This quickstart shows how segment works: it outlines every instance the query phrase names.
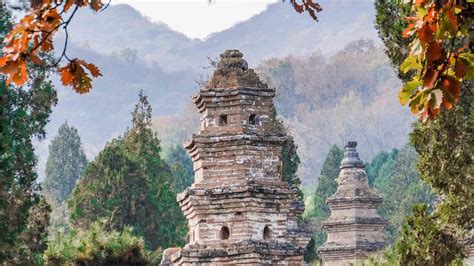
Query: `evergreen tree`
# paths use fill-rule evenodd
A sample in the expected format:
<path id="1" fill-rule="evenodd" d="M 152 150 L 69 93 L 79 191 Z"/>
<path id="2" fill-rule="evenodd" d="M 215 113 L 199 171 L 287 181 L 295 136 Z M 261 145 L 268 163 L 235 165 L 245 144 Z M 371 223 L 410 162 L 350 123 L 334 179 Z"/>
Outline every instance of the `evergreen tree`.
<path id="1" fill-rule="evenodd" d="M 48 121 L 52 106 L 56 103 L 56 93 L 51 83 L 47 78 L 47 72 L 41 67 L 29 67 L 30 77 L 27 85 L 23 87 L 15 87 L 6 84 L 6 77 L 0 74 L 0 233 L 0 263 L 15 265 L 20 263 L 32 265 L 32 261 L 24 262 L 31 257 L 24 253 L 30 248 L 25 248 L 34 240 L 26 238 L 28 231 L 34 230 L 45 225 L 41 224 L 29 225 L 30 209 L 40 203 L 40 189 L 36 182 L 37 176 L 35 170 L 37 162 L 32 143 L 33 138 L 43 139 L 45 135 L 45 126 Z M 6 33 L 11 29 L 12 23 L 10 14 L 4 5 L 0 2 L 0 45 Z M 3 52 L 0 48 L 0 57 Z M 34 252 L 41 251 L 35 248 Z"/>
<path id="2" fill-rule="evenodd" d="M 411 140 L 420 156 L 418 167 L 421 179 L 428 183 L 439 196 L 439 200 L 433 213 L 425 215 L 427 222 L 408 223 L 406 234 L 397 242 L 397 249 L 401 257 L 401 261 L 406 261 L 410 257 L 424 255 L 427 249 L 433 251 L 432 257 L 426 259 L 426 264 L 431 263 L 430 259 L 436 258 L 449 264 L 450 261 L 462 258 L 468 255 L 467 246 L 459 249 L 458 243 L 471 244 L 474 221 L 474 182 L 473 176 L 474 132 L 474 82 L 464 82 L 462 91 L 463 95 L 457 106 L 440 114 L 439 118 L 433 121 L 429 121 L 424 124 L 418 123 L 411 135 Z M 432 235 L 414 234 L 409 234 L 410 230 L 430 233 Z M 410 245 L 415 242 L 422 242 L 424 245 Z M 419 219 L 413 216 L 408 221 Z"/>
<path id="3" fill-rule="evenodd" d="M 396 255 L 400 261 L 407 262 L 414 258 L 414 264 L 433 265 L 435 257 L 441 265 L 446 265 L 466 255 L 466 249 L 459 248 L 458 243 L 473 243 L 469 232 L 473 230 L 474 218 L 474 206 L 472 170 L 472 156 L 474 152 L 473 115 L 474 109 L 473 82 L 466 82 L 462 84 L 460 101 L 452 110 L 443 111 L 437 119 L 423 123 L 417 123 L 411 137 L 411 141 L 419 155 L 418 167 L 421 179 L 430 185 L 435 193 L 439 195 L 439 200 L 432 214 L 427 214 L 428 207 L 418 207 L 417 212 L 418 217 L 414 215 L 408 218 L 408 223 L 397 243 Z M 378 0 L 376 24 L 379 30 L 379 35 L 387 46 L 389 56 L 397 70 L 406 56 L 409 42 L 402 37 L 403 28 L 397 25 L 406 25 L 403 18 L 409 16 L 410 9 L 400 1 Z M 399 75 L 405 82 L 410 79 L 410 71 L 407 77 Z M 389 4 L 392 8 L 383 8 L 383 4 Z M 424 256 L 428 250 L 432 253 L 428 256 Z M 419 245 L 413 243 L 424 243 Z"/>
<path id="4" fill-rule="evenodd" d="M 399 152 L 397 149 L 393 149 L 392 151 L 388 152 L 383 151 L 376 155 L 370 162 L 365 165 L 365 169 L 368 176 L 369 185 L 373 186 L 374 182 L 377 180 L 385 180 L 389 178 L 393 175 L 394 167 L 396 158 Z"/>
<path id="5" fill-rule="evenodd" d="M 49 146 L 49 154 L 46 166 L 46 177 L 43 186 L 47 196 L 56 203 L 61 203 L 68 198 L 73 189 L 77 181 L 80 177 L 87 163 L 86 157 L 82 147 L 81 141 L 77 129 L 68 125 L 66 121 L 60 127 L 57 135 L 51 142 Z"/>
<path id="6" fill-rule="evenodd" d="M 301 182 L 297 174 L 298 167 L 300 163 L 300 159 L 297 153 L 297 146 L 292 135 L 290 134 L 288 129 L 284 125 L 282 120 L 277 115 L 276 109 L 274 107 L 271 112 L 270 117 L 273 121 L 274 130 L 283 135 L 286 135 L 287 139 L 284 144 L 282 148 L 282 179 L 287 182 L 291 186 L 300 187 Z M 299 190 L 299 195 L 302 200 L 303 194 L 301 190 Z"/>
<path id="7" fill-rule="evenodd" d="M 434 203 L 435 198 L 430 192 L 430 188 L 420 180 L 418 171 L 416 167 L 418 156 L 412 145 L 407 145 L 399 152 L 395 149 L 388 153 L 380 153 L 387 155 L 379 168 L 378 174 L 375 178 L 374 184 L 375 188 L 383 197 L 384 201 L 379 210 L 381 216 L 385 218 L 389 223 L 385 230 L 388 243 L 393 244 L 400 232 L 405 218 L 411 214 L 413 206 L 422 203 L 430 205 Z M 375 162 L 380 162 L 377 155 L 369 165 L 374 165 Z M 390 156 L 395 154 L 395 157 Z"/>
<path id="8" fill-rule="evenodd" d="M 136 266 L 149 265 L 159 265 L 161 254 L 161 249 L 154 252 L 149 252 L 145 247 L 143 239 L 134 235 L 133 228 L 126 226 L 123 230 L 119 231 L 108 229 L 105 221 L 98 221 L 91 224 L 87 230 L 74 230 L 61 237 L 58 237 L 49 243 L 48 248 L 44 254 L 46 265 L 132 265 Z"/>
<path id="9" fill-rule="evenodd" d="M 180 145 L 174 145 L 170 150 L 165 160 L 170 167 L 171 172 L 172 176 L 172 188 L 174 192 L 179 193 L 181 192 L 191 185 L 194 181 L 194 176 L 193 165 L 192 161 L 190 157 L 184 148 Z"/>
<path id="10" fill-rule="evenodd" d="M 69 202 L 72 223 L 75 227 L 86 228 L 94 222 L 100 219 L 106 219 L 108 228 L 120 231 L 127 226 L 132 226 L 136 234 L 143 237 L 148 248 L 154 250 L 160 247 L 178 246 L 183 244 L 186 231 L 185 218 L 181 212 L 172 189 L 171 174 L 169 168 L 160 156 L 160 143 L 156 136 L 151 129 L 151 120 L 152 110 L 146 96 L 140 93 L 140 99 L 133 112 L 132 127 L 127 130 L 124 136 L 110 141 L 94 160 L 88 164 L 81 179 L 73 192 Z"/>
<path id="11" fill-rule="evenodd" d="M 308 254 L 305 261 L 309 262 L 317 258 L 317 249 L 326 241 L 326 235 L 321 227 L 321 223 L 330 216 L 330 210 L 326 202 L 327 198 L 333 195 L 337 189 L 337 179 L 339 175 L 339 167 L 343 158 L 344 152 L 334 144 L 330 150 L 324 162 L 318 181 L 314 198 L 313 199 L 312 210 L 308 213 L 307 218 L 310 218 L 313 225 L 313 236 L 314 246 L 311 246 L 312 250 L 307 251 Z M 308 256 L 310 253 L 314 256 Z"/>
<path id="12" fill-rule="evenodd" d="M 399 67 L 409 53 L 409 45 L 412 41 L 413 37 L 405 38 L 402 34 L 408 24 L 408 21 L 404 19 L 409 16 L 411 11 L 411 5 L 404 4 L 399 0 L 375 0 L 375 6 L 376 12 L 375 25 L 379 36 L 382 40 L 386 48 L 386 53 L 395 69 L 397 70 L 398 75 L 401 80 L 406 81 L 410 79 L 410 73 L 405 74 L 399 71 Z"/>

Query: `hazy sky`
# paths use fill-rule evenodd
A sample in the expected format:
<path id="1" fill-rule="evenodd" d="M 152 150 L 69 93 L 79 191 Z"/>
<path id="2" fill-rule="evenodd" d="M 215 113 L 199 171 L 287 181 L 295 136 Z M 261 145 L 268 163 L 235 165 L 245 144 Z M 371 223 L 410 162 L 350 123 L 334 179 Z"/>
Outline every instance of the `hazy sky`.
<path id="1" fill-rule="evenodd" d="M 112 0 L 112 4 L 125 3 L 129 4 L 153 21 L 160 21 L 165 23 L 175 30 L 179 31 L 192 38 L 203 38 L 212 33 L 224 30 L 241 21 L 244 21 L 266 9 L 268 4 L 278 2 L 278 0 L 213 0 L 210 4 L 208 0 Z"/>

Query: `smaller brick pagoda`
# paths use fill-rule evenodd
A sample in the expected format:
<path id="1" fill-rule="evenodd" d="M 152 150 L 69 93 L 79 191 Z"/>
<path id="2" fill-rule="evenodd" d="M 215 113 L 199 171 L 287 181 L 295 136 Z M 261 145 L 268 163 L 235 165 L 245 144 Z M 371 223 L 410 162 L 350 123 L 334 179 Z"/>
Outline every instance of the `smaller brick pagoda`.
<path id="1" fill-rule="evenodd" d="M 367 175 L 364 169 L 364 164 L 360 159 L 356 148 L 357 142 L 351 141 L 346 144 L 344 157 L 340 166 L 340 172 L 338 180 L 338 188 L 335 194 L 328 198 L 327 203 L 331 210 L 331 215 L 329 219 L 323 223 L 323 228 L 326 232 L 328 237 L 326 242 L 319 250 L 320 255 L 325 265 L 334 266 L 356 264 L 361 262 L 385 247 L 384 235 L 383 231 L 387 223 L 377 212 L 377 207 L 382 203 L 383 199 L 378 195 L 374 191 L 369 185 Z"/>

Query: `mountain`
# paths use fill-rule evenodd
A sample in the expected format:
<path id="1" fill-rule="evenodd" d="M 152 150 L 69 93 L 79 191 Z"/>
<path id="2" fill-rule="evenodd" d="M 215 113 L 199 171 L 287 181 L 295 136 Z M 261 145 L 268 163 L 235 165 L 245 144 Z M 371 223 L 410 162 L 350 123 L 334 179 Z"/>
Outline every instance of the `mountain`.
<path id="1" fill-rule="evenodd" d="M 191 39 L 180 33 L 174 31 L 165 24 L 152 22 L 128 5 L 123 4 L 110 6 L 101 13 L 80 12 L 76 20 L 71 26 L 71 42 L 103 54 L 119 53 L 124 50 L 129 49 L 136 51 L 138 57 L 150 63 L 154 62 L 167 71 L 171 71 L 187 69 L 195 69 L 207 64 L 207 57 L 215 58 L 225 50 L 232 48 L 241 50 L 252 66 L 269 57 L 282 57 L 292 54 L 298 55 L 311 53 L 318 49 L 327 55 L 333 54 L 341 49 L 349 42 L 355 39 L 365 38 L 377 40 L 377 35 L 373 25 L 374 11 L 373 2 L 368 0 L 344 0 L 338 1 L 320 0 L 324 10 L 319 14 L 319 22 L 315 22 L 306 14 L 297 14 L 287 2 L 272 4 L 263 12 L 224 31 L 211 35 L 205 40 Z"/>
<path id="2" fill-rule="evenodd" d="M 227 49 L 239 49 L 243 52 L 251 67 L 255 67 L 264 60 L 273 57 L 283 58 L 289 55 L 308 55 L 318 51 L 323 55 L 328 57 L 343 49 L 350 41 L 365 38 L 377 41 L 377 35 L 373 25 L 374 11 L 373 2 L 369 0 L 320 0 L 323 10 L 319 15 L 319 22 L 313 21 L 308 14 L 297 14 L 288 2 L 271 4 L 266 10 L 255 16 L 228 29 L 210 36 L 206 40 L 191 39 L 162 23 L 152 22 L 128 5 L 112 5 L 98 15 L 86 10 L 80 10 L 70 26 L 68 53 L 72 58 L 83 58 L 97 65 L 104 75 L 95 81 L 93 91 L 85 95 L 78 95 L 69 88 L 64 88 L 56 78 L 55 82 L 59 96 L 59 102 L 51 117 L 51 121 L 48 125 L 48 138 L 53 137 L 61 123 L 66 120 L 77 128 L 83 140 L 88 159 L 92 159 L 109 139 L 118 135 L 130 124 L 130 114 L 137 99 L 138 90 L 142 88 L 149 97 L 154 110 L 154 115 L 172 117 L 184 110 L 189 97 L 198 89 L 195 80 L 204 80 L 212 69 L 205 68 L 209 63 L 207 58 L 214 58 Z M 41 167 L 46 160 L 48 139 L 36 145 Z M 62 35 L 55 41 L 60 48 Z"/>

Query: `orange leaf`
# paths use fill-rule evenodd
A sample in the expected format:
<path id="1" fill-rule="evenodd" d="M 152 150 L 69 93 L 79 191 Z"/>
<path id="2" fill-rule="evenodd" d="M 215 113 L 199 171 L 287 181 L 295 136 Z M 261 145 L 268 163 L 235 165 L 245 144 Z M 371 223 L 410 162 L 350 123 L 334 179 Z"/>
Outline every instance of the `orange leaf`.
<path id="1" fill-rule="evenodd" d="M 402 36 L 406 38 L 410 36 L 414 33 L 414 30 L 413 30 L 416 24 L 414 23 L 409 25 L 408 25 L 404 31 L 403 30 Z"/>
<path id="2" fill-rule="evenodd" d="M 456 33 L 458 29 L 458 24 L 457 19 L 454 15 L 452 11 L 452 10 L 447 9 L 449 10 L 446 10 L 446 15 L 447 13 L 448 20 L 452 28 Z"/>
<path id="3" fill-rule="evenodd" d="M 78 63 L 84 66 L 89 70 L 93 77 L 103 76 L 102 75 L 100 71 L 99 68 L 97 68 L 94 64 L 88 63 L 82 60 L 76 60 Z"/>
<path id="4" fill-rule="evenodd" d="M 9 58 L 6 56 L 2 56 L 4 57 L 0 58 L 0 68 L 4 67 L 7 62 L 8 62 Z"/>
<path id="5" fill-rule="evenodd" d="M 43 65 L 43 63 L 41 59 L 35 54 L 35 51 L 32 51 L 30 55 L 30 57 L 31 61 L 37 65 Z"/>
<path id="6" fill-rule="evenodd" d="M 442 49 L 439 43 L 435 41 L 433 42 L 431 42 L 427 50 L 427 58 L 428 62 L 432 62 L 436 61 L 440 59 L 442 54 Z"/>
<path id="7" fill-rule="evenodd" d="M 28 81 L 26 61 L 23 60 L 18 62 L 18 68 L 16 72 L 12 75 L 11 76 L 11 82 L 12 80 L 14 84 L 18 86 L 21 86 L 26 83 L 27 79 Z"/>
<path id="8" fill-rule="evenodd" d="M 460 59 L 456 59 L 455 65 L 454 66 L 454 70 L 456 77 L 460 79 L 466 75 L 468 70 L 466 66 L 462 63 Z"/>
<path id="9" fill-rule="evenodd" d="M 432 29 L 426 22 L 418 31 L 418 37 L 422 46 L 425 47 L 426 43 L 430 43 L 433 39 L 434 34 Z"/>
<path id="10" fill-rule="evenodd" d="M 66 12 L 70 9 L 73 4 L 74 4 L 75 0 L 67 0 L 64 6 L 64 12 Z"/>
<path id="11" fill-rule="evenodd" d="M 70 65 L 63 67 L 58 70 L 60 74 L 61 78 L 61 81 L 63 85 L 68 86 L 72 84 L 74 80 L 74 76 L 72 75 Z"/>
<path id="12" fill-rule="evenodd" d="M 101 0 L 91 0 L 90 5 L 90 6 L 94 11 L 98 11 L 102 8 L 103 4 Z"/>
<path id="13" fill-rule="evenodd" d="M 25 52 L 28 47 L 28 42 L 29 38 L 28 37 L 28 33 L 26 32 L 22 34 L 21 42 L 21 46 L 20 51 Z"/>
<path id="14" fill-rule="evenodd" d="M 425 5 L 426 4 L 425 0 L 416 0 L 415 2 L 416 6 L 420 7 Z"/>
<path id="15" fill-rule="evenodd" d="M 443 80 L 443 85 L 445 93 L 449 93 L 451 97 L 452 96 L 454 105 L 458 100 L 461 93 L 461 82 L 453 77 L 449 76 Z"/>
<path id="16" fill-rule="evenodd" d="M 423 78 L 423 83 L 424 87 L 429 88 L 433 88 L 434 85 L 437 79 L 439 72 L 436 70 L 432 68 L 429 68 L 426 72 Z"/>

